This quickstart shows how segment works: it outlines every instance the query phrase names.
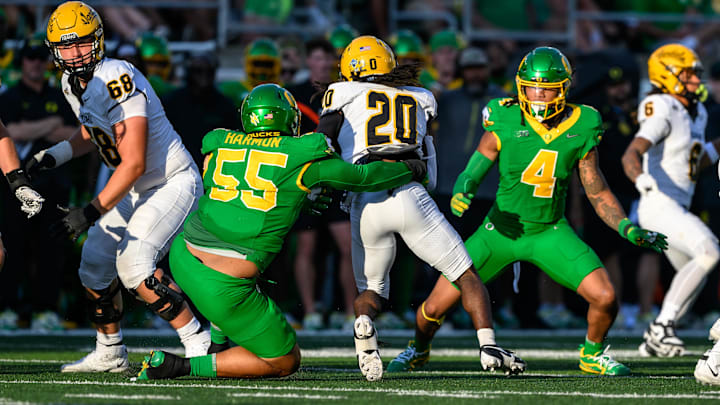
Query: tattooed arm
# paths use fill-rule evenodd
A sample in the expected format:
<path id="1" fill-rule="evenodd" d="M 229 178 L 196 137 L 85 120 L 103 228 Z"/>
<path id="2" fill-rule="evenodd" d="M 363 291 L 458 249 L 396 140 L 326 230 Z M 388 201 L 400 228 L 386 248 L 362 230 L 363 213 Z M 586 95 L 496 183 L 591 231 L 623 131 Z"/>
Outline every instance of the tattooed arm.
<path id="1" fill-rule="evenodd" d="M 644 138 L 636 137 L 630 144 L 623 155 L 621 161 L 626 175 L 634 184 L 637 177 L 643 172 L 642 163 L 642 155 L 653 145 L 650 141 Z"/>
<path id="2" fill-rule="evenodd" d="M 579 176 L 585 190 L 587 197 L 591 203 L 599 217 L 612 229 L 617 230 L 620 221 L 624 219 L 626 215 L 622 207 L 610 189 L 598 165 L 598 153 L 596 148 L 593 148 L 583 159 L 579 161 L 578 168 Z"/>

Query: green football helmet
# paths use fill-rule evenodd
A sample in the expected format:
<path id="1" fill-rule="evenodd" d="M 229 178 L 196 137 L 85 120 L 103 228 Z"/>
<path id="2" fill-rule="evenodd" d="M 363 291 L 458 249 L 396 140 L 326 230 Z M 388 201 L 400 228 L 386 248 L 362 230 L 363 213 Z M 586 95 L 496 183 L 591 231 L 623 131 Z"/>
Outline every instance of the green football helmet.
<path id="1" fill-rule="evenodd" d="M 407 29 L 404 29 L 397 32 L 397 34 L 392 38 L 391 43 L 398 61 L 403 60 L 407 60 L 416 61 L 422 63 L 425 59 L 422 40 L 420 38 L 415 32 Z"/>
<path id="2" fill-rule="evenodd" d="M 263 84 L 256 87 L 244 98 L 240 110 L 243 129 L 246 133 L 269 132 L 280 132 L 276 134 L 268 134 L 265 136 L 278 135 L 288 135 L 295 136 L 299 134 L 301 114 L 294 98 L 290 92 L 276 84 Z"/>
<path id="3" fill-rule="evenodd" d="M 136 41 L 136 46 L 139 50 L 140 56 L 146 68 L 149 75 L 155 75 L 161 77 L 164 81 L 169 78 L 171 70 L 171 54 L 169 50 L 167 42 L 164 38 L 148 32 L 141 35 Z"/>
<path id="4" fill-rule="evenodd" d="M 259 38 L 249 44 L 246 49 L 245 56 L 245 65 L 246 73 L 249 83 L 253 86 L 266 83 L 278 83 L 280 79 L 281 67 L 280 51 L 276 43 L 272 39 L 266 38 Z"/>
<path id="5" fill-rule="evenodd" d="M 440 31 L 432 35 L 429 42 L 430 46 L 431 52 L 434 52 L 443 47 L 449 47 L 458 50 L 462 49 L 464 45 L 462 40 L 454 30 L 447 29 L 447 30 Z"/>
<path id="6" fill-rule="evenodd" d="M 336 53 L 339 58 L 342 53 L 347 46 L 353 39 L 359 35 L 357 31 L 351 26 L 346 24 L 342 24 L 334 29 L 326 36 L 336 50 Z"/>
<path id="7" fill-rule="evenodd" d="M 516 81 L 519 103 L 522 110 L 540 122 L 544 121 L 557 115 L 562 112 L 566 104 L 566 96 L 572 80 L 572 69 L 568 60 L 558 49 L 551 47 L 539 47 L 527 54 L 520 63 L 516 76 Z M 552 101 L 531 101 L 527 96 L 526 87 L 535 88 L 557 90 L 557 96 Z"/>

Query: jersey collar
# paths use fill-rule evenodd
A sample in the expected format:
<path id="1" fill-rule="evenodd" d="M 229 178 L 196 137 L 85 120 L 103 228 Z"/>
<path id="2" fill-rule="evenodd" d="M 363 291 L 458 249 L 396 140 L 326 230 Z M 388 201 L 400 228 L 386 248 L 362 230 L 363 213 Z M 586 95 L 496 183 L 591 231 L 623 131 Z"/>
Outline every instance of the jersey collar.
<path id="1" fill-rule="evenodd" d="M 566 104 L 567 107 L 572 108 L 572 112 L 569 117 L 564 120 L 554 128 L 548 129 L 530 115 L 524 112 L 523 112 L 526 122 L 528 122 L 531 127 L 541 138 L 546 144 L 550 143 L 574 125 L 578 120 L 582 111 L 578 106 L 571 104 Z"/>

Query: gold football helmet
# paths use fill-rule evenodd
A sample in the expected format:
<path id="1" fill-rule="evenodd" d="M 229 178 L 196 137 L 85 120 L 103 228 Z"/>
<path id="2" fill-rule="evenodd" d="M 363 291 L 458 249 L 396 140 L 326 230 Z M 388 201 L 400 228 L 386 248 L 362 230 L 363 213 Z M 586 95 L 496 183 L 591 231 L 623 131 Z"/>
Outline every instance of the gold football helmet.
<path id="1" fill-rule="evenodd" d="M 341 56 L 340 65 L 342 77 L 347 81 L 352 81 L 362 77 L 386 74 L 392 71 L 396 66 L 396 60 L 392 50 L 385 42 L 373 36 L 361 36 L 356 38 L 346 47 Z"/>
<path id="2" fill-rule="evenodd" d="M 49 17 L 46 34 L 46 44 L 50 49 L 55 62 L 59 69 L 70 74 L 85 76 L 89 75 L 104 56 L 104 41 L 103 24 L 97 12 L 85 3 L 78 1 L 68 1 L 58 6 Z M 89 52 L 74 58 L 66 59 L 62 57 L 59 49 L 78 43 L 85 43 L 88 42 L 93 44 Z"/>
<path id="3" fill-rule="evenodd" d="M 668 44 L 659 48 L 652 53 L 648 60 L 648 74 L 651 84 L 666 93 L 683 96 L 687 95 L 685 84 L 679 78 L 680 73 L 684 70 L 693 70 L 699 77 L 702 73 L 703 67 L 696 53 L 692 50 L 680 44 Z"/>

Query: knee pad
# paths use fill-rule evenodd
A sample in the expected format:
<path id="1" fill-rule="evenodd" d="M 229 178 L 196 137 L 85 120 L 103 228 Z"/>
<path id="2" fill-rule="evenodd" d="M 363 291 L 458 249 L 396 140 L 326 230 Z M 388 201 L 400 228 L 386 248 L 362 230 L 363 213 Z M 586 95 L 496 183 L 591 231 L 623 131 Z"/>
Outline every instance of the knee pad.
<path id="1" fill-rule="evenodd" d="M 101 290 L 96 290 L 96 292 L 100 294 L 100 297 L 96 299 L 88 297 L 92 304 L 88 309 L 90 321 L 96 324 L 103 325 L 117 322 L 121 320 L 123 315 L 123 309 L 118 310 L 113 304 L 113 300 L 120 292 L 120 283 L 118 282 L 113 286 L 112 284 L 106 288 Z"/>
<path id="2" fill-rule="evenodd" d="M 708 272 L 712 271 L 720 258 L 720 248 L 717 242 L 713 240 L 706 239 L 701 243 L 697 247 L 698 252 L 694 258 L 701 267 Z"/>
<path id="3" fill-rule="evenodd" d="M 154 312 L 163 319 L 167 321 L 171 321 L 176 318 L 183 308 L 184 298 L 181 294 L 169 287 L 171 281 L 167 275 L 163 274 L 161 281 L 152 275 L 144 280 L 145 287 L 153 291 L 159 298 L 155 303 L 148 303 L 147 306 Z M 166 305 L 167 307 L 163 309 Z"/>

